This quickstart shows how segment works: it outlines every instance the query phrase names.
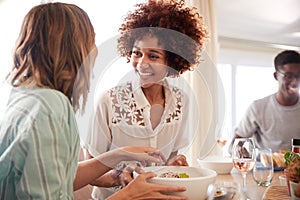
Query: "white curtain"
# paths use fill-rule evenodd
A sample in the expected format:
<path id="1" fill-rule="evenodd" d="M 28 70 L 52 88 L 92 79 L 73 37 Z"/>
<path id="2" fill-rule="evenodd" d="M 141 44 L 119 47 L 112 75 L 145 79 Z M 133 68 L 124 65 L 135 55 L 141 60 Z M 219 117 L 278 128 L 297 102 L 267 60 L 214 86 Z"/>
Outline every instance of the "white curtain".
<path id="1" fill-rule="evenodd" d="M 209 154 L 216 154 L 218 153 L 215 147 L 216 142 L 216 138 L 215 134 L 219 134 L 223 125 L 224 111 L 225 106 L 223 106 L 224 100 L 223 90 L 217 71 L 217 52 L 218 48 L 217 41 L 217 37 L 216 22 L 214 0 L 186 0 L 186 5 L 196 7 L 203 17 L 209 33 L 209 38 L 202 54 L 202 58 L 200 64 L 195 71 L 191 73 L 187 73 L 184 75 L 190 84 L 196 97 L 198 104 L 199 118 L 189 122 L 190 123 L 198 123 L 197 136 L 194 141 L 193 144 L 187 153 L 188 160 L 192 165 L 196 165 L 197 158 L 203 158 Z"/>

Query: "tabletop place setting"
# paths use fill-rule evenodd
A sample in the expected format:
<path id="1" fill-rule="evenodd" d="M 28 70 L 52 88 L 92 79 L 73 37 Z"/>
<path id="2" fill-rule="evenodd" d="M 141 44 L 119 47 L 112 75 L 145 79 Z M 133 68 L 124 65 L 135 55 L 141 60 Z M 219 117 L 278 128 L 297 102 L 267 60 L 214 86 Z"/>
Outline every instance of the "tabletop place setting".
<path id="1" fill-rule="evenodd" d="M 186 187 L 186 191 L 182 193 L 176 195 L 185 196 L 192 200 L 229 200 L 233 199 L 238 200 L 255 200 L 260 199 L 265 200 L 284 199 L 299 200 L 298 193 L 300 190 L 299 182 L 300 168 L 300 158 L 299 153 L 291 151 L 274 152 L 269 148 L 256 148 L 252 138 L 236 138 L 233 143 L 230 156 L 219 155 L 209 156 L 203 159 L 197 159 L 198 166 L 159 166 L 145 167 L 143 171 L 152 171 L 158 175 L 148 181 L 158 184 L 165 185 L 176 185 Z"/>

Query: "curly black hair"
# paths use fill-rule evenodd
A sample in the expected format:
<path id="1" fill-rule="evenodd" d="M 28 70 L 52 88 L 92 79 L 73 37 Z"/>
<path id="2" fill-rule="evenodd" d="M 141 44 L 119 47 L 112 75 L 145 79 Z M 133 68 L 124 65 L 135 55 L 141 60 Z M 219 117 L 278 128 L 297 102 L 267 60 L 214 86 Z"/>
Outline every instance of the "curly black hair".
<path id="1" fill-rule="evenodd" d="M 175 1 L 177 0 L 170 0 L 166 2 L 162 1 L 154 1 L 150 0 L 146 3 L 136 4 L 136 8 L 133 12 L 129 12 L 123 21 L 123 23 L 119 29 L 121 35 L 118 40 L 118 51 L 121 56 L 126 57 L 129 62 L 133 46 L 135 41 L 147 35 L 149 35 L 157 37 L 160 44 L 166 49 L 167 61 L 168 66 L 174 69 L 169 75 L 177 76 L 188 70 L 193 70 L 196 65 L 200 62 L 200 55 L 205 41 L 208 37 L 208 33 L 203 21 L 203 17 L 198 13 L 196 8 L 192 7 L 186 7 L 183 0 Z"/>

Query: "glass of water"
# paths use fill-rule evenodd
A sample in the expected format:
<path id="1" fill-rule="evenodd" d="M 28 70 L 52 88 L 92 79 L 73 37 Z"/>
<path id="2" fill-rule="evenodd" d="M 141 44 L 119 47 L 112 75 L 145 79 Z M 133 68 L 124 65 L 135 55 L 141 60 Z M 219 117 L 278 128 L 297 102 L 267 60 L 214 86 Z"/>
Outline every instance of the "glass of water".
<path id="1" fill-rule="evenodd" d="M 273 162 L 272 157 L 272 150 L 268 148 L 257 148 L 255 149 L 256 153 L 256 163 L 253 169 L 253 177 L 257 184 L 261 186 L 269 186 L 273 178 L 274 170 Z"/>

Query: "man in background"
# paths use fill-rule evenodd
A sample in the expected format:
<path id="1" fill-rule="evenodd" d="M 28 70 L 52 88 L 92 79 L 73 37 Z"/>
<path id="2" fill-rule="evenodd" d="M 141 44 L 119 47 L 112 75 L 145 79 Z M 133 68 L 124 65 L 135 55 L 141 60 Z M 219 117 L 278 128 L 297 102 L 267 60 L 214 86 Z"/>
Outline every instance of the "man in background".
<path id="1" fill-rule="evenodd" d="M 261 147 L 271 148 L 273 152 L 278 152 L 281 150 L 291 150 L 291 138 L 300 138 L 300 107 L 299 96 L 300 74 L 300 55 L 298 52 L 291 50 L 286 50 L 279 53 L 274 60 L 275 71 L 273 75 L 278 83 L 278 91 L 275 93 L 258 100 L 255 100 L 249 107 L 244 116 L 235 130 L 235 135 L 233 139 L 243 137 L 254 137 L 256 147 L 263 148 Z"/>

